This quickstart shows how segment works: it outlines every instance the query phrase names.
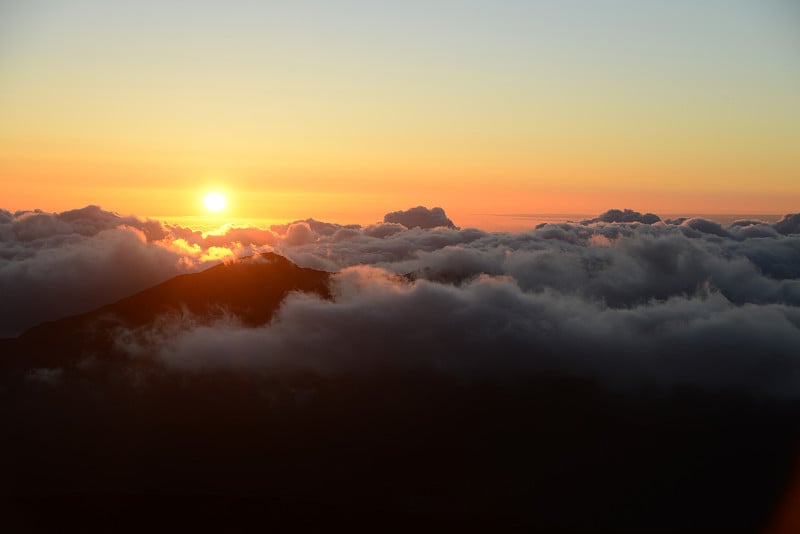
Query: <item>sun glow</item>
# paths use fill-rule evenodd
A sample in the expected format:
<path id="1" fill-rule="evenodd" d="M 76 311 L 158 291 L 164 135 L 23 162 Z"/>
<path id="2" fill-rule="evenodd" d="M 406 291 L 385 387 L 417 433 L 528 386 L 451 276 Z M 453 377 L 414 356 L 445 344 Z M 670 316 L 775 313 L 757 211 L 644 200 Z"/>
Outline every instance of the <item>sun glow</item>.
<path id="1" fill-rule="evenodd" d="M 207 210 L 214 212 L 219 212 L 223 210 L 227 206 L 227 201 L 224 195 L 218 192 L 209 192 L 204 198 L 204 204 Z"/>

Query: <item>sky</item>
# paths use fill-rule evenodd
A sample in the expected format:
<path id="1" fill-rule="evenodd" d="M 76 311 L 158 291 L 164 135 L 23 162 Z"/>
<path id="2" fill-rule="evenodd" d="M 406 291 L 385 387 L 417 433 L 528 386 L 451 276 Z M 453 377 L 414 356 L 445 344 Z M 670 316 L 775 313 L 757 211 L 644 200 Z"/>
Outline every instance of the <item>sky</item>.
<path id="1" fill-rule="evenodd" d="M 105 2 L 97 0 L 0 0 L 0 207 L 11 211 L 37 208 L 53 212 L 95 204 L 119 213 L 156 217 L 204 217 L 203 194 L 218 189 L 229 197 L 223 217 L 265 220 L 317 219 L 368 224 L 390 211 L 418 205 L 443 206 L 459 224 L 469 224 L 487 214 L 558 213 L 599 213 L 613 207 L 660 213 L 795 213 L 800 199 L 800 5 L 789 0 L 634 1 L 630 0 L 336 2 L 176 1 Z"/>

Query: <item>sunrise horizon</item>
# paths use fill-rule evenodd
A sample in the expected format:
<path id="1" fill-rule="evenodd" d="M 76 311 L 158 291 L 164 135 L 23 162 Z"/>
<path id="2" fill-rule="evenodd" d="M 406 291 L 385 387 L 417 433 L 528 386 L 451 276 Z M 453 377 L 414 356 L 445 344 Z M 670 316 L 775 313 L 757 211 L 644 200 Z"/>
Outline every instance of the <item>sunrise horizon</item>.
<path id="1" fill-rule="evenodd" d="M 55 2 L 3 6 L 0 75 L 4 91 L 0 103 L 0 197 L 4 208 L 61 211 L 90 204 L 144 216 L 194 216 L 199 195 L 209 188 L 223 188 L 231 198 L 233 216 L 285 219 L 309 216 L 362 219 L 405 205 L 444 205 L 461 219 L 475 213 L 599 213 L 614 206 L 663 213 L 792 213 L 800 206 L 798 142 L 800 69 L 796 61 L 798 46 L 790 23 L 799 13 L 781 1 L 760 7 L 741 2 L 731 9 L 680 3 L 670 7 L 621 2 L 584 10 L 542 2 L 508 2 L 494 10 L 481 1 L 454 11 L 456 23 L 450 25 L 445 5 L 419 13 L 420 6 L 310 5 L 278 8 L 236 2 L 228 11 L 210 2 L 187 17 L 180 2 L 111 7 L 89 0 L 69 7 Z"/>
<path id="2" fill-rule="evenodd" d="M 488 232 L 521 232 L 534 229 L 541 224 L 576 223 L 596 217 L 613 210 L 652 213 L 664 220 L 687 218 L 708 219 L 726 226 L 738 220 L 757 220 L 770 224 L 795 212 L 724 212 L 696 211 L 660 212 L 623 205 L 610 207 L 596 212 L 584 211 L 561 212 L 453 213 L 446 206 L 413 204 L 398 207 L 406 210 L 415 207 L 443 208 L 459 226 L 478 229 Z M 29 213 L 41 212 L 54 214 L 90 208 L 98 208 L 122 217 L 131 217 L 182 226 L 205 232 L 211 232 L 230 227 L 246 227 L 267 228 L 271 226 L 313 220 L 343 225 L 368 226 L 382 221 L 385 214 L 396 209 L 390 209 L 383 213 L 364 213 L 360 217 L 329 210 L 321 216 L 310 214 L 303 215 L 297 214 L 280 217 L 258 216 L 240 216 L 231 212 L 236 206 L 227 206 L 218 210 L 211 210 L 200 206 L 195 214 L 179 215 L 152 214 L 146 215 L 105 208 L 98 204 L 88 204 L 61 210 L 46 210 L 41 208 L 25 209 L 4 209 L 9 213 L 19 216 Z"/>
<path id="3" fill-rule="evenodd" d="M 0 529 L 4 532 L 457 532 L 662 533 L 709 532 L 796 534 L 800 529 L 800 2 L 792 0 L 290 0 L 136 0 L 0 0 L 0 413 L 4 454 L 0 454 Z"/>

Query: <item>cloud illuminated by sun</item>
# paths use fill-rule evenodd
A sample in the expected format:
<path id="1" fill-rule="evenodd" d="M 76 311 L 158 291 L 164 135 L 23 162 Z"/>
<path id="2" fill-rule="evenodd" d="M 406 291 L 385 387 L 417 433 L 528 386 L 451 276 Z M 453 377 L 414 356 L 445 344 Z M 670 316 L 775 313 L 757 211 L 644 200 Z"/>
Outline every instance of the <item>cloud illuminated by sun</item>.
<path id="1" fill-rule="evenodd" d="M 204 200 L 204 204 L 207 210 L 214 212 L 219 212 L 223 210 L 227 206 L 227 202 L 226 198 L 222 193 L 216 192 L 210 192 L 205 195 Z"/>

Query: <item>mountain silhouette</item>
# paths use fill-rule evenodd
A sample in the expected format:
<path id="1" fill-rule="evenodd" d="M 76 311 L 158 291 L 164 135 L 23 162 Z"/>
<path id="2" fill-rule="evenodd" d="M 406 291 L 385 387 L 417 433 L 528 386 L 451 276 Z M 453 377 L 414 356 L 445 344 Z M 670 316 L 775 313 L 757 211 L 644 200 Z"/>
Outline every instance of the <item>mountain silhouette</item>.
<path id="1" fill-rule="evenodd" d="M 196 324 L 208 323 L 226 316 L 232 317 L 247 326 L 258 326 L 268 323 L 286 296 L 291 292 L 298 291 L 316 294 L 323 298 L 330 298 L 329 283 L 331 273 L 299 267 L 284 257 L 277 254 L 268 252 L 220 264 L 198 273 L 181 275 L 113 303 L 85 313 L 43 323 L 30 329 L 17 338 L 0 340 L 0 351 L 7 356 L 4 363 L 13 366 L 19 364 L 27 367 L 54 365 L 62 365 L 88 351 L 103 354 L 113 354 L 114 339 L 120 328 L 131 329 L 153 324 L 160 317 L 190 317 Z"/>

